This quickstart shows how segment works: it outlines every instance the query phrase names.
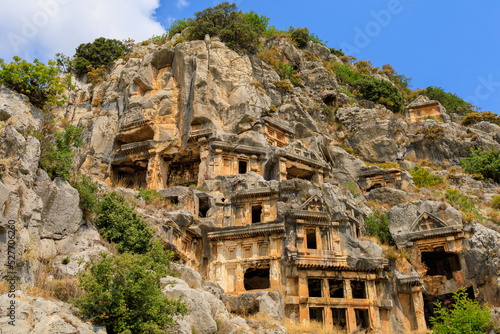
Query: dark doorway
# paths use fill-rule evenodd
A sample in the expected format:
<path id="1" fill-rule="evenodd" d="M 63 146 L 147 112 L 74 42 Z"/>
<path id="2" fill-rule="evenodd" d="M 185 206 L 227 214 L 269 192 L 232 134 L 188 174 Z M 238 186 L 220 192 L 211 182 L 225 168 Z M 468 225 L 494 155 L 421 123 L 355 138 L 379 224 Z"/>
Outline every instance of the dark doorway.
<path id="1" fill-rule="evenodd" d="M 323 308 L 321 307 L 309 307 L 310 322 L 311 321 L 316 321 L 322 324 L 323 322 Z"/>
<path id="2" fill-rule="evenodd" d="M 249 290 L 268 289 L 270 286 L 270 268 L 250 268 L 245 271 L 244 278 L 244 284 L 245 290 Z"/>
<path id="3" fill-rule="evenodd" d="M 203 218 L 207 217 L 207 213 L 210 208 L 209 198 L 207 197 L 200 197 L 199 200 L 199 206 L 198 217 Z"/>
<path id="4" fill-rule="evenodd" d="M 365 281 L 351 281 L 351 286 L 352 294 L 353 298 L 358 299 L 366 299 L 366 290 Z"/>
<path id="5" fill-rule="evenodd" d="M 252 207 L 252 223 L 260 223 L 261 221 L 262 211 L 262 207 L 261 205 L 257 205 Z"/>
<path id="6" fill-rule="evenodd" d="M 316 230 L 314 229 L 307 229 L 306 232 L 307 244 L 307 248 L 310 249 L 317 249 L 316 234 Z"/>
<path id="7" fill-rule="evenodd" d="M 322 297 L 322 279 L 313 279 L 309 278 L 308 281 L 308 285 L 309 297 Z"/>
<path id="8" fill-rule="evenodd" d="M 339 280 L 330 279 L 328 280 L 329 286 L 330 299 L 331 298 L 344 298 L 344 282 L 343 280 Z"/>
<path id="9" fill-rule="evenodd" d="M 245 174 L 247 171 L 247 165 L 248 165 L 247 161 L 239 160 L 238 167 L 238 173 L 241 174 Z"/>
<path id="10" fill-rule="evenodd" d="M 347 321 L 346 314 L 347 309 L 343 308 L 332 308 L 331 311 L 332 311 L 332 315 L 333 325 L 342 329 L 346 329 L 347 325 Z"/>
<path id="11" fill-rule="evenodd" d="M 369 327 L 369 317 L 368 310 L 366 309 L 355 309 L 356 323 L 358 329 L 368 329 Z"/>
<path id="12" fill-rule="evenodd" d="M 427 271 L 427 275 L 432 276 L 438 276 L 436 275 L 446 276 L 447 279 L 453 279 L 453 275 L 452 273 L 461 269 L 459 259 L 457 253 L 449 253 L 442 250 L 441 251 L 427 252 L 422 252 L 421 255 L 422 263 L 424 263 L 428 269 Z"/>

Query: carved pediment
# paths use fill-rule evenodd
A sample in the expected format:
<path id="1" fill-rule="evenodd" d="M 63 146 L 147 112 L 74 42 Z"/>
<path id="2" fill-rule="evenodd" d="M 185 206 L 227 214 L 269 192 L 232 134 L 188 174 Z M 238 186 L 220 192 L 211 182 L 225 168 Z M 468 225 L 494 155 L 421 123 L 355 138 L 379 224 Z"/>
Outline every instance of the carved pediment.
<path id="1" fill-rule="evenodd" d="M 305 202 L 304 202 L 300 208 L 300 210 L 307 211 L 320 212 L 324 212 L 325 210 L 325 204 L 323 200 L 319 196 L 315 195 L 311 197 Z"/>
<path id="2" fill-rule="evenodd" d="M 319 161 L 323 162 L 323 159 L 319 156 L 317 152 L 314 151 L 307 148 L 300 140 L 296 140 L 285 148 L 286 151 L 291 153 L 305 158 Z"/>
<path id="3" fill-rule="evenodd" d="M 411 227 L 410 231 L 412 232 L 427 231 L 435 229 L 440 228 L 448 227 L 448 224 L 444 221 L 437 217 L 429 213 L 425 212 L 420 215 L 414 222 Z"/>

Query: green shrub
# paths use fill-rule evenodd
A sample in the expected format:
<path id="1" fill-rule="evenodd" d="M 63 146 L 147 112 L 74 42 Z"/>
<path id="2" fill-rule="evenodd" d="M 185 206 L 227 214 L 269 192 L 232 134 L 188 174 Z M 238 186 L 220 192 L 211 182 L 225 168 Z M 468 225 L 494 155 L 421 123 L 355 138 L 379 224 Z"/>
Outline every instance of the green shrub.
<path id="1" fill-rule="evenodd" d="M 42 143 L 42 151 L 40 161 L 41 166 L 51 178 L 60 177 L 67 180 L 69 179 L 70 173 L 73 169 L 73 159 L 75 156 L 75 149 L 84 145 L 81 139 L 83 131 L 83 127 L 77 127 L 70 125 L 68 125 L 63 132 L 55 134 L 55 143 L 47 141 Z"/>
<path id="2" fill-rule="evenodd" d="M 470 156 L 461 160 L 461 164 L 465 171 L 472 174 L 476 173 L 480 173 L 484 178 L 491 178 L 496 182 L 500 182 L 500 150 L 491 150 L 471 149 L 471 153 Z"/>
<path id="3" fill-rule="evenodd" d="M 73 66 L 78 75 L 85 74 L 90 71 L 89 66 L 96 68 L 103 66 L 109 68 L 114 62 L 116 60 L 125 55 L 129 50 L 122 42 L 115 39 L 108 39 L 101 37 L 90 43 L 81 44 L 77 47 L 73 62 Z"/>
<path id="4" fill-rule="evenodd" d="M 389 226 L 390 222 L 388 212 L 382 212 L 376 209 L 373 213 L 368 215 L 365 219 L 365 224 L 366 234 L 377 237 L 381 242 L 382 244 L 389 245 L 396 245 L 389 230 Z"/>
<path id="5" fill-rule="evenodd" d="M 165 36 L 169 38 L 172 38 L 175 34 L 180 33 L 184 30 L 193 22 L 193 18 L 182 18 L 184 19 L 171 20 L 171 22 L 170 26 L 167 30 L 167 34 Z"/>
<path id="6" fill-rule="evenodd" d="M 445 107 L 448 112 L 454 112 L 462 115 L 466 115 L 467 113 L 472 111 L 472 105 L 456 95 L 452 93 L 446 92 L 440 87 L 431 86 L 424 89 L 423 93 L 432 100 L 437 100 Z"/>
<path id="7" fill-rule="evenodd" d="M 496 195 L 492 197 L 490 204 L 493 208 L 498 209 L 500 209 L 500 195 Z"/>
<path id="8" fill-rule="evenodd" d="M 203 40 L 206 34 L 213 36 L 219 36 L 222 41 L 230 48 L 236 50 L 249 51 L 255 48 L 258 43 L 258 38 L 261 33 L 258 28 L 253 25 L 245 17 L 240 11 L 237 11 L 237 6 L 233 3 L 223 2 L 215 6 L 208 8 L 202 11 L 195 13 L 195 17 L 189 28 L 189 38 L 193 40 Z"/>
<path id="9" fill-rule="evenodd" d="M 398 89 L 393 85 L 389 82 L 383 80 L 379 80 L 371 76 L 364 76 L 357 80 L 355 84 L 357 88 L 363 97 L 368 100 L 382 104 L 394 112 L 401 112 L 403 105 L 403 99 Z"/>
<path id="10" fill-rule="evenodd" d="M 31 103 L 38 108 L 55 105 L 61 106 L 66 99 L 66 95 L 61 95 L 64 91 L 65 86 L 56 75 L 58 74 L 59 70 L 54 61 L 49 61 L 48 66 L 36 59 L 31 63 L 21 59 L 20 57 L 15 56 L 10 64 L 6 64 L 3 59 L 0 59 L 0 83 L 13 90 L 28 97 Z M 62 99 L 57 99 L 59 95 Z"/>
<path id="11" fill-rule="evenodd" d="M 443 305 L 439 302 L 436 303 L 435 316 L 430 318 L 434 334 L 453 334 L 460 333 L 477 334 L 488 333 L 491 328 L 491 320 L 490 309 L 486 306 L 481 306 L 477 301 L 469 299 L 464 288 L 463 288 L 453 293 L 454 304 L 449 308 Z"/>
<path id="12" fill-rule="evenodd" d="M 429 170 L 427 169 L 417 167 L 415 168 L 410 170 L 409 172 L 414 180 L 415 184 L 418 188 L 423 187 L 432 187 L 437 185 L 443 182 L 443 178 L 437 175 L 435 175 L 431 174 Z"/>
<path id="13" fill-rule="evenodd" d="M 92 181 L 89 177 L 85 175 L 81 175 L 80 178 L 75 181 L 71 182 L 72 187 L 78 191 L 79 195 L 79 205 L 83 212 L 87 220 L 91 219 L 95 213 L 98 205 L 98 200 L 96 195 L 98 190 L 98 185 Z"/>
<path id="14" fill-rule="evenodd" d="M 280 75 L 282 80 L 287 79 L 288 79 L 296 86 L 300 85 L 300 80 L 294 69 L 290 64 L 286 64 L 280 63 L 279 66 L 279 71 L 278 71 Z"/>
<path id="15" fill-rule="evenodd" d="M 67 73 L 71 72 L 72 68 L 72 61 L 71 57 L 66 56 L 62 53 L 56 53 L 54 63 L 55 61 L 55 65 L 58 68 L 60 73 Z"/>
<path id="16" fill-rule="evenodd" d="M 466 213 L 470 212 L 479 214 L 476 208 L 476 203 L 475 199 L 470 198 L 460 193 L 459 189 L 447 189 L 445 192 L 445 198 L 448 203 L 453 206 L 457 206 L 461 211 Z"/>
<path id="17" fill-rule="evenodd" d="M 111 333 L 151 333 L 156 334 L 165 333 L 165 327 L 173 324 L 174 315 L 184 315 L 187 311 L 187 306 L 180 300 L 171 300 L 162 293 L 161 278 L 171 274 L 170 265 L 172 253 L 165 250 L 159 241 L 153 243 L 151 251 L 143 255 L 126 253 L 118 256 L 103 254 L 102 258 L 96 263 L 87 263 L 86 270 L 79 275 L 80 286 L 84 289 L 85 293 L 74 300 L 74 304 L 78 307 L 82 315 L 96 325 L 103 326 Z"/>
<path id="18" fill-rule="evenodd" d="M 255 11 L 252 11 L 248 12 L 243 14 L 243 15 L 245 19 L 259 34 L 260 35 L 264 34 L 268 29 L 268 26 L 270 18 L 264 15 L 260 15 L 254 12 Z"/>
<path id="19" fill-rule="evenodd" d="M 444 139 L 445 137 L 445 132 L 444 128 L 438 125 L 432 125 L 431 127 L 425 128 L 423 129 L 424 137 L 425 139 L 433 141 L 440 141 Z"/>
<path id="20" fill-rule="evenodd" d="M 469 112 L 463 119 L 461 123 L 461 124 L 466 126 L 475 124 L 480 122 L 484 119 L 483 118 L 479 112 Z"/>
<path id="21" fill-rule="evenodd" d="M 151 229 L 125 200 L 125 198 L 115 192 L 111 192 L 103 195 L 100 202 L 96 219 L 96 225 L 100 228 L 100 233 L 107 241 L 116 245 L 118 251 L 123 252 L 144 253 L 148 251 L 150 247 L 150 240 L 153 235 L 153 231 Z"/>
<path id="22" fill-rule="evenodd" d="M 358 73 L 353 71 L 348 64 L 333 63 L 327 63 L 327 69 L 330 69 L 335 75 L 340 84 L 345 85 L 354 85 L 356 81 L 360 79 L 361 75 Z"/>
<path id="23" fill-rule="evenodd" d="M 296 28 L 290 27 L 289 32 L 290 32 L 292 41 L 296 43 L 299 48 L 303 48 L 306 46 L 308 41 L 310 40 L 310 36 L 309 29 L 305 27 L 303 28 Z"/>
<path id="24" fill-rule="evenodd" d="M 355 198 L 362 194 L 361 193 L 359 190 L 359 188 L 355 182 L 348 182 L 350 183 L 346 183 L 343 187 L 349 191 L 353 196 Z M 344 147 L 345 150 L 349 153 L 353 154 L 353 150 L 347 147 Z M 348 151 L 350 150 L 351 152 Z"/>
<path id="25" fill-rule="evenodd" d="M 148 204 L 155 199 L 160 199 L 163 197 L 154 189 L 146 190 L 142 188 L 140 188 L 139 193 L 137 196 L 137 198 L 143 198 L 147 204 Z"/>
<path id="26" fill-rule="evenodd" d="M 331 53 L 338 57 L 345 56 L 344 51 L 343 53 L 342 49 L 329 48 Z"/>

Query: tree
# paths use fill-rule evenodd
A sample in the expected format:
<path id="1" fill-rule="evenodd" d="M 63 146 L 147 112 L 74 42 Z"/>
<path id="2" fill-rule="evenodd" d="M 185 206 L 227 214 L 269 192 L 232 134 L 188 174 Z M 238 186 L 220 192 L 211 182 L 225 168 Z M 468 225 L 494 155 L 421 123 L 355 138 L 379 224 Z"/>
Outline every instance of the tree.
<path id="1" fill-rule="evenodd" d="M 101 37 L 95 40 L 91 43 L 81 44 L 77 47 L 73 62 L 76 73 L 82 75 L 90 71 L 89 66 L 96 68 L 101 66 L 110 67 L 114 62 L 116 60 L 125 55 L 129 50 L 122 42 L 115 39 L 108 39 Z"/>
<path id="2" fill-rule="evenodd" d="M 233 3 L 223 2 L 214 7 L 211 7 L 199 12 L 195 13 L 195 17 L 189 29 L 189 38 L 192 40 L 199 40 L 203 39 L 207 33 L 211 36 L 219 36 L 221 40 L 227 44 L 227 46 L 233 49 L 245 51 L 250 51 L 257 45 L 259 35 L 261 34 L 259 26 L 254 26 L 250 19 L 250 23 L 241 12 L 237 11 L 237 6 Z"/>
<path id="3" fill-rule="evenodd" d="M 299 48 L 304 48 L 309 40 L 310 40 L 310 35 L 309 30 L 307 27 L 301 28 L 296 28 L 290 27 L 289 31 L 290 31 L 291 35 L 291 39 L 297 44 Z"/>
<path id="4" fill-rule="evenodd" d="M 369 235 L 378 237 L 381 243 L 387 245 L 396 245 L 389 230 L 389 223 L 390 223 L 389 219 L 388 212 L 383 212 L 375 210 L 372 214 L 368 215 L 365 220 L 365 225 L 366 233 Z"/>
<path id="5" fill-rule="evenodd" d="M 486 306 L 481 306 L 477 301 L 469 299 L 464 288 L 463 288 L 453 293 L 454 304 L 449 306 L 447 305 L 443 306 L 440 302 L 436 303 L 435 317 L 430 318 L 434 334 L 453 334 L 458 333 L 479 334 L 488 333 L 491 326 L 491 317 L 489 308 Z"/>
<path id="6" fill-rule="evenodd" d="M 110 243 L 114 243 L 118 250 L 121 252 L 146 253 L 150 247 L 150 241 L 153 235 L 151 228 L 140 217 L 126 201 L 124 197 L 114 192 L 103 194 L 101 199 L 96 218 L 96 225 L 99 227 L 101 235 Z"/>
<path id="7" fill-rule="evenodd" d="M 470 156 L 461 160 L 461 164 L 465 171 L 472 174 L 479 173 L 485 178 L 491 178 L 496 182 L 500 182 L 500 150 L 493 150 L 471 149 L 471 153 Z"/>
<path id="8" fill-rule="evenodd" d="M 362 76 L 355 84 L 362 95 L 365 99 L 385 105 L 386 107 L 394 112 L 400 112 L 403 106 L 403 99 L 398 89 L 393 85 L 391 83 L 384 80 L 379 80 L 371 76 Z"/>
<path id="9" fill-rule="evenodd" d="M 168 275 L 172 275 L 170 268 L 171 252 L 166 251 L 157 239 L 148 253 L 143 255 L 127 253 L 118 256 L 103 254 L 102 258 L 96 263 L 87 263 L 86 269 L 79 276 L 80 285 L 86 293 L 76 298 L 74 302 L 83 316 L 89 319 L 95 324 L 101 326 L 106 326 L 108 333 L 149 333 L 156 334 L 165 333 L 165 327 L 173 324 L 174 315 L 184 315 L 187 311 L 186 305 L 179 300 L 171 300 L 162 294 L 160 279 Z"/>
<path id="10" fill-rule="evenodd" d="M 3 59 L 0 59 L 0 83 L 13 90 L 28 97 L 31 103 L 38 108 L 48 107 L 54 105 L 62 105 L 67 97 L 63 94 L 65 87 L 60 81 L 57 75 L 59 71 L 54 61 L 49 61 L 48 66 L 36 59 L 31 63 L 21 59 L 20 57 L 15 56 L 10 64 L 6 64 Z"/>
<path id="11" fill-rule="evenodd" d="M 473 112 L 473 105 L 463 100 L 463 99 L 452 93 L 446 92 L 440 87 L 431 86 L 426 88 L 424 94 L 432 100 L 437 100 L 445 107 L 448 112 L 455 112 L 462 115 L 465 115 L 469 112 Z"/>
<path id="12" fill-rule="evenodd" d="M 53 143 L 46 140 L 42 145 L 42 152 L 40 162 L 42 169 L 44 169 L 51 178 L 58 177 L 68 180 L 72 169 L 73 169 L 73 159 L 76 155 L 74 150 L 83 146 L 83 142 L 81 138 L 83 131 L 83 127 L 77 127 L 70 125 L 68 125 L 63 132 L 57 133 L 55 135 L 55 142 Z"/>

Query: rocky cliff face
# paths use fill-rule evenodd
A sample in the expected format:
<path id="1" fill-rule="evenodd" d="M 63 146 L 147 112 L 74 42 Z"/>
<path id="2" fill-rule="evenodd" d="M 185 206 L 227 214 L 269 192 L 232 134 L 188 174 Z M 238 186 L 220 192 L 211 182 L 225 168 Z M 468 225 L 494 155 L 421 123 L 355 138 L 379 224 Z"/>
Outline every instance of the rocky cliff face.
<path id="1" fill-rule="evenodd" d="M 303 321 L 315 320 L 354 331 L 358 326 L 386 333 L 423 332 L 434 301 L 446 297 L 461 286 L 469 289 L 471 296 L 499 307 L 496 225 L 488 221 L 488 203 L 499 187 L 489 180 L 478 181 L 459 171 L 460 159 L 469 155 L 470 148 L 500 148 L 500 127 L 484 122 L 467 128 L 454 122 L 438 108 L 439 119 L 418 120 L 396 114 L 373 102 L 351 99 L 341 92 L 335 76 L 324 67 L 322 61 L 339 61 L 327 48 L 310 42 L 304 50 L 296 49 L 287 38 L 264 41 L 265 48 L 278 48 L 282 62 L 292 65 L 300 76 L 301 85 L 293 86 L 256 55 L 240 55 L 208 36 L 203 40 L 173 44 L 136 46 L 132 58 L 117 60 L 108 79 L 95 87 L 78 80 L 67 104 L 54 110 L 65 122 L 85 127 L 84 146 L 75 160 L 75 170 L 98 181 L 101 193 L 113 189 L 133 198 L 139 187 L 154 189 L 175 204 L 174 210 L 144 207 L 137 209 L 184 264 L 182 278 L 165 277 L 164 293 L 171 297 L 183 296 L 190 310 L 187 316 L 179 319 L 170 331 L 181 333 L 287 332 L 278 322 L 285 318 Z M 1 87 L 0 92 L 0 236 L 0 262 L 7 262 L 9 224 L 16 223 L 16 271 L 24 288 L 35 285 L 47 263 L 52 263 L 51 279 L 74 277 L 87 261 L 94 261 L 102 251 L 110 251 L 96 228 L 82 219 L 78 192 L 62 179 L 51 180 L 39 166 L 40 142 L 28 133 L 41 130 L 41 112 L 29 104 L 25 97 Z M 71 316 L 68 306 L 22 295 L 23 325 L 31 333 L 81 333 L 102 331 Z M 435 190 L 417 189 L 408 170 L 424 160 L 432 163 L 431 173 L 441 176 L 478 205 L 478 217 L 466 219 Z M 365 219 L 375 208 L 389 213 L 390 231 L 399 249 L 408 253 L 408 259 L 395 257 L 365 236 Z M 272 330 L 243 317 L 261 311 L 277 321 Z M 391 168 L 385 168 L 365 164 L 392 162 Z M 333 111 L 337 125 L 332 125 L 327 107 Z M 6 309 L 2 311 L 0 322 L 8 321 Z M 2 265 L 0 273 L 5 276 L 8 270 Z"/>

